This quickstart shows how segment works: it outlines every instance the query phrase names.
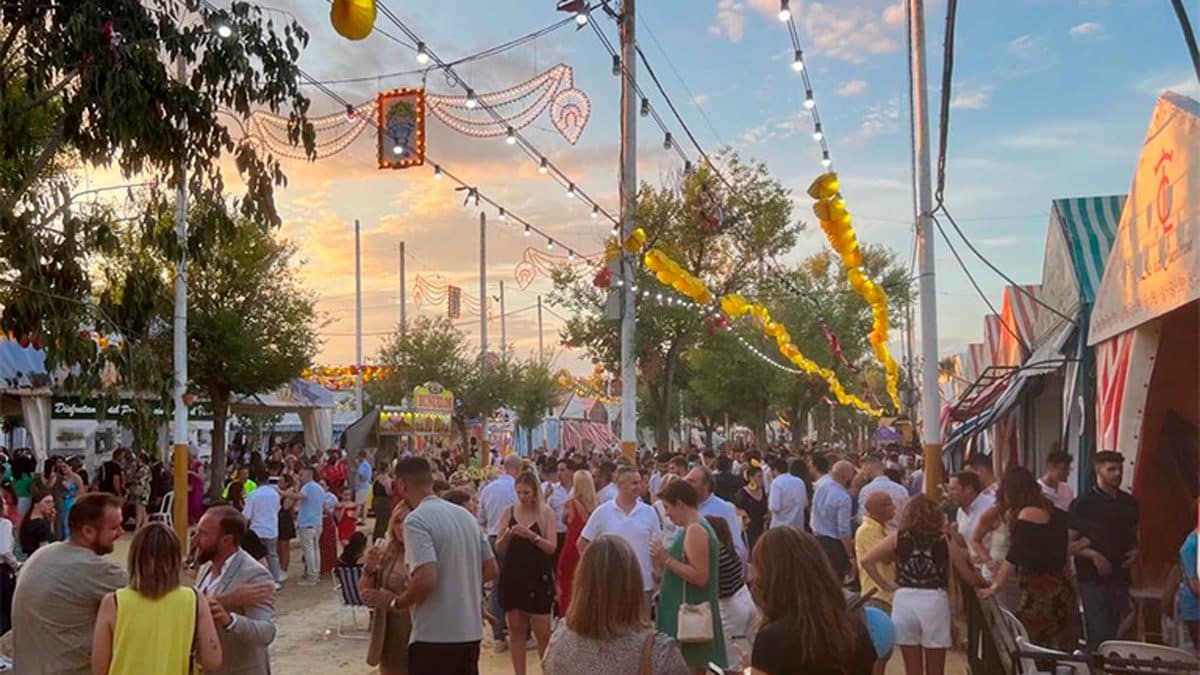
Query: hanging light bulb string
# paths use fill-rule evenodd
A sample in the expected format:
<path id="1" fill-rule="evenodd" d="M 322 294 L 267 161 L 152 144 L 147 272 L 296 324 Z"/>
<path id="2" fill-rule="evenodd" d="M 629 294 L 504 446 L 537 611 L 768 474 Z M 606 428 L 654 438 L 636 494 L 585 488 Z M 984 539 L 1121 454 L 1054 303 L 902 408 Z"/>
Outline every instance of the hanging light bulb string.
<path id="1" fill-rule="evenodd" d="M 780 20 L 786 23 L 794 52 L 792 69 L 800 74 L 805 90 L 805 98 L 803 106 L 810 113 L 813 124 L 813 137 L 820 149 L 822 166 L 825 172 L 832 170 L 832 160 L 828 140 L 822 125 L 821 116 L 813 92 L 810 70 L 804 61 L 802 47 L 794 15 L 791 13 L 788 0 L 781 0 Z"/>
<path id="2" fill-rule="evenodd" d="M 463 106 L 468 109 L 479 109 L 491 116 L 498 123 L 508 126 L 503 116 L 483 98 L 476 96 L 475 91 L 455 69 L 453 64 L 440 58 L 433 48 L 382 2 L 377 2 L 377 10 L 410 39 L 422 48 L 418 52 L 418 57 L 423 54 L 428 60 L 432 67 L 438 69 L 445 73 L 448 79 L 458 84 L 466 93 Z M 570 177 L 543 152 L 534 145 L 520 130 L 512 129 L 510 133 L 506 133 L 506 140 L 519 147 L 542 168 L 561 185 L 568 188 L 568 194 L 579 199 L 592 208 L 593 212 L 604 215 L 613 224 L 618 223 L 618 219 L 602 207 L 583 190 L 579 187 L 578 182 Z M 595 6 L 589 5 L 580 11 L 588 15 Z"/>

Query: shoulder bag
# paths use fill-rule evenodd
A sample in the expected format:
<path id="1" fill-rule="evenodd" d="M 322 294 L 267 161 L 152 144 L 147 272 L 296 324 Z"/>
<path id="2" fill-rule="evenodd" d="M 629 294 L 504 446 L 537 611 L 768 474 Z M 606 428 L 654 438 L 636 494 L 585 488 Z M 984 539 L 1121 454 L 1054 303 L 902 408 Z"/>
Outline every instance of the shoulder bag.
<path id="1" fill-rule="evenodd" d="M 683 601 L 679 608 L 677 618 L 677 632 L 676 639 L 682 644 L 711 642 L 714 638 L 712 609 L 710 601 L 706 599 L 702 603 L 692 604 L 687 603 L 687 591 L 689 583 L 681 577 L 683 585 Z M 710 570 L 710 575 L 715 574 L 717 570 Z M 710 559 L 707 563 L 711 565 L 711 554 Z M 686 536 L 686 531 L 680 536 Z M 710 583 L 714 580 L 710 577 Z"/>

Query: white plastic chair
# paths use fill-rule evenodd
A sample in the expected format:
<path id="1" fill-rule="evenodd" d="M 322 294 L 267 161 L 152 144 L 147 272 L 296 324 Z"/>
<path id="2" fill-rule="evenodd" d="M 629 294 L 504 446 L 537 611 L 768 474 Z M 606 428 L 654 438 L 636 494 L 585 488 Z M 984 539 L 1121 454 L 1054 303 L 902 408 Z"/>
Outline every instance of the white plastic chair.
<path id="1" fill-rule="evenodd" d="M 169 527 L 173 529 L 173 505 L 174 495 L 173 491 L 168 491 L 164 496 L 158 510 L 148 516 L 151 522 L 156 521 L 161 521 Z"/>
<path id="2" fill-rule="evenodd" d="M 1193 670 L 1181 670 L 1177 668 L 1146 666 L 1137 666 L 1120 669 L 1138 673 L 1171 673 L 1200 672 L 1200 658 L 1188 651 L 1172 647 L 1142 642 L 1115 640 L 1102 642 L 1099 648 L 1099 653 L 1106 657 L 1118 657 L 1150 661 L 1161 661 L 1191 666 Z"/>
<path id="3" fill-rule="evenodd" d="M 1008 627 L 1013 633 L 1018 651 L 1022 652 L 1019 664 L 1019 675 L 1038 675 L 1043 672 L 1037 668 L 1036 659 L 1024 654 L 1034 654 L 1044 656 L 1049 660 L 1072 655 L 1062 651 L 1041 646 L 1031 642 L 1027 630 L 1015 615 L 1002 607 L 998 608 Z M 1086 664 L 1080 663 L 1062 663 L 1056 666 L 1056 673 L 1066 673 L 1070 675 L 1090 675 L 1090 670 Z M 1074 655 L 1082 655 L 1079 651 Z"/>

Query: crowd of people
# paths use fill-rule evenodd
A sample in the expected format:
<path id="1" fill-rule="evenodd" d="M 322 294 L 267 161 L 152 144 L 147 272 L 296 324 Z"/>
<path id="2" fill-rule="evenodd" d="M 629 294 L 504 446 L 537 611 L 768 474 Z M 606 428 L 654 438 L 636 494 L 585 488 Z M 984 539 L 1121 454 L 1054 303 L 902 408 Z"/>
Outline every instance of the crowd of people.
<path id="1" fill-rule="evenodd" d="M 514 674 L 525 675 L 533 652 L 547 675 L 701 673 L 712 667 L 771 675 L 798 673 L 880 673 L 897 646 L 908 675 L 942 673 L 963 618 L 969 632 L 982 628 L 967 602 L 960 610 L 951 591 L 955 585 L 1013 611 L 1035 643 L 1070 651 L 1082 637 L 1090 650 L 1119 635 L 1128 613 L 1131 572 L 1137 561 L 1138 503 L 1121 488 L 1124 458 L 1108 451 L 1094 454 L 1095 487 L 1076 499 L 1068 485 L 1071 456 L 1052 452 L 1041 475 L 1014 465 L 997 480 L 989 457 L 972 457 L 935 498 L 925 494 L 920 456 L 891 447 L 863 453 L 776 447 L 708 453 L 535 452 L 529 459 L 508 454 L 489 470 L 467 470 L 469 453 L 453 450 L 416 456 L 406 452 L 379 465 L 364 451 L 351 458 L 336 450 L 309 458 L 292 447 L 234 457 L 219 500 L 199 504 L 187 543 L 140 511 L 156 503 L 155 464 L 120 451 L 100 466 L 95 484 L 68 461 L 56 460 L 32 477 L 20 452 L 9 463 L 10 517 L 0 519 L 0 591 L 9 595 L 3 618 L 12 626 L 18 673 L 185 673 L 194 663 L 213 673 L 269 673 L 276 595 L 287 581 L 292 541 L 298 539 L 302 586 L 330 577 L 355 585 L 372 614 L 366 661 L 384 674 L 477 673 L 484 630 L 490 628 L 494 651 L 509 653 Z M 1195 640 L 1197 592 L 1194 531 L 1181 545 L 1180 614 Z M 104 559 L 126 528 L 135 532 L 125 567 Z M 61 508 L 52 490 L 63 485 Z"/>

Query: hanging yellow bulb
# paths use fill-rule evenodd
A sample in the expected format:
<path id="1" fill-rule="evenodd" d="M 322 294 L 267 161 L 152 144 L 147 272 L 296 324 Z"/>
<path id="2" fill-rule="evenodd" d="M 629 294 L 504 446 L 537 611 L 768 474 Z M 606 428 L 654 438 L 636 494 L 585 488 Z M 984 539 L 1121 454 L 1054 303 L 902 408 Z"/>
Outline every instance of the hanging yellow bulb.
<path id="1" fill-rule="evenodd" d="M 376 16 L 376 5 L 375 0 L 333 0 L 330 13 L 331 22 L 337 33 L 350 40 L 362 40 L 372 32 Z"/>

